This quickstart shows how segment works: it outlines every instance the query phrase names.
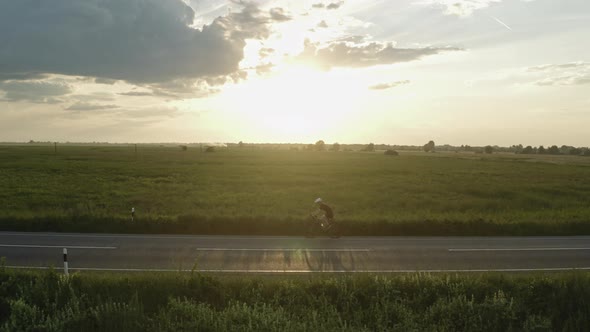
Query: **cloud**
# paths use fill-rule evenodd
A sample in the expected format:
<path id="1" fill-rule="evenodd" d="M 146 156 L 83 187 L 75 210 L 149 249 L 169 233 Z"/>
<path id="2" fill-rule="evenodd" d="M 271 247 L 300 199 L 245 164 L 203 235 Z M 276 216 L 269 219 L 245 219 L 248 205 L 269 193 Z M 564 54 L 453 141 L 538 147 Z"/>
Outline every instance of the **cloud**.
<path id="1" fill-rule="evenodd" d="M 525 68 L 525 72 L 531 75 L 540 76 L 542 77 L 533 83 L 540 86 L 564 86 L 583 85 L 590 84 L 590 63 L 581 61 L 579 62 L 575 62 L 560 64 L 547 64 Z"/>
<path id="2" fill-rule="evenodd" d="M 119 106 L 110 104 L 111 105 L 96 104 L 94 103 L 78 102 L 64 109 L 67 109 L 65 110 L 78 111 L 88 111 L 101 110 L 114 109 L 119 108 Z"/>
<path id="3" fill-rule="evenodd" d="M 266 47 L 264 47 L 259 50 L 259 55 L 261 58 L 265 58 L 275 53 L 275 49 Z"/>
<path id="4" fill-rule="evenodd" d="M 340 6 L 344 3 L 342 1 L 341 2 L 337 2 L 328 4 L 326 7 L 326 9 L 331 10 L 337 9 L 341 7 Z"/>
<path id="5" fill-rule="evenodd" d="M 253 3 L 243 3 L 240 11 L 228 13 L 197 29 L 192 27 L 195 17 L 193 9 L 181 0 L 116 0 L 94 1 L 70 0 L 24 1 L 0 1 L 0 80 L 15 79 L 30 79 L 48 73 L 92 77 L 99 77 L 96 82 L 109 84 L 114 80 L 123 80 L 138 84 L 159 83 L 180 79 L 200 79 L 234 74 L 244 56 L 243 50 L 247 39 L 263 39 L 269 36 L 269 26 L 272 22 L 284 20 L 288 17 L 280 8 L 273 8 L 270 13 L 263 12 Z"/>
<path id="6" fill-rule="evenodd" d="M 158 107 L 150 106 L 136 109 L 127 110 L 123 113 L 127 116 L 132 119 L 147 118 L 153 118 L 157 119 L 162 118 L 173 118 L 178 116 L 181 114 L 177 108 L 168 106 L 162 106 Z"/>
<path id="7" fill-rule="evenodd" d="M 273 8 L 269 11 L 271 19 L 278 22 L 282 22 L 291 20 L 292 18 L 286 11 L 281 8 Z"/>
<path id="8" fill-rule="evenodd" d="M 330 3 L 326 5 L 323 3 L 318 3 L 312 4 L 312 8 L 317 9 L 323 9 L 334 10 L 340 8 L 343 4 L 345 2 L 341 1 L 340 2 L 336 2 Z"/>
<path id="9" fill-rule="evenodd" d="M 118 81 L 117 80 L 104 78 L 95 78 L 94 82 L 97 84 L 113 85 L 114 84 Z"/>
<path id="10" fill-rule="evenodd" d="M 17 80 L 38 80 L 43 79 L 48 77 L 50 75 L 38 73 L 32 72 L 15 72 L 17 71 L 3 72 L 2 69 L 2 65 L 0 65 L 0 82 L 2 81 Z M 1 47 L 0 49 L 0 55 L 2 52 Z M 0 30 L 0 37 L 2 33 Z M 1 26 L 1 21 L 0 24 Z"/>
<path id="11" fill-rule="evenodd" d="M 323 20 L 317 24 L 317 27 L 320 28 L 328 28 L 328 26 L 326 22 L 324 21 L 326 20 Z"/>
<path id="12" fill-rule="evenodd" d="M 335 41 L 323 46 L 306 40 L 304 50 L 296 59 L 301 62 L 314 65 L 326 70 L 336 67 L 347 67 L 358 68 L 386 64 L 392 64 L 417 60 L 425 56 L 438 54 L 444 52 L 463 50 L 456 47 L 435 47 L 413 48 L 401 48 L 395 47 L 394 43 L 373 42 L 363 43 L 358 43 L 342 41 Z"/>
<path id="13" fill-rule="evenodd" d="M 408 84 L 411 82 L 408 80 L 404 80 L 402 81 L 398 81 L 387 83 L 382 83 L 374 85 L 369 87 L 369 89 L 374 90 L 383 90 L 388 89 L 399 86 Z"/>
<path id="14" fill-rule="evenodd" d="M 258 75 L 263 75 L 271 72 L 274 66 L 272 63 L 262 63 L 255 67 L 256 71 Z"/>
<path id="15" fill-rule="evenodd" d="M 5 94 L 1 101 L 20 101 L 36 103 L 58 103 L 63 101 L 59 98 L 72 92 L 72 87 L 68 83 L 60 81 L 34 80 L 27 81 L 0 81 L 0 90 L 4 91 Z"/>
<path id="16" fill-rule="evenodd" d="M 229 81 L 237 82 L 245 78 L 246 73 L 242 71 L 238 71 L 230 76 L 225 76 L 213 77 L 201 80 L 181 79 L 154 84 L 151 84 L 146 87 L 152 90 L 154 96 L 166 97 L 171 99 L 194 98 L 203 98 L 219 92 L 219 89 L 214 87 L 217 85 L 222 85 Z"/>
<path id="17" fill-rule="evenodd" d="M 142 91 L 128 91 L 130 92 L 119 93 L 119 95 L 128 96 L 134 96 L 143 97 L 148 96 L 152 96 L 156 95 L 152 92 Z"/>
<path id="18" fill-rule="evenodd" d="M 560 64 L 547 64 L 529 67 L 525 69 L 528 72 L 550 72 L 566 70 L 570 69 L 579 70 L 586 70 L 590 67 L 590 63 L 579 61 L 580 62 L 575 62 Z"/>
<path id="19" fill-rule="evenodd" d="M 92 92 L 94 93 L 72 95 L 68 96 L 69 99 L 73 99 L 79 101 L 114 101 L 116 96 L 112 93 L 106 92 Z"/>
<path id="20" fill-rule="evenodd" d="M 450 15 L 454 15 L 462 17 L 466 17 L 472 15 L 475 11 L 480 10 L 486 8 L 495 3 L 500 3 L 504 0 L 424 0 L 416 3 L 423 5 L 445 7 L 445 14 Z M 521 1 L 530 2 L 535 0 L 519 0 Z"/>

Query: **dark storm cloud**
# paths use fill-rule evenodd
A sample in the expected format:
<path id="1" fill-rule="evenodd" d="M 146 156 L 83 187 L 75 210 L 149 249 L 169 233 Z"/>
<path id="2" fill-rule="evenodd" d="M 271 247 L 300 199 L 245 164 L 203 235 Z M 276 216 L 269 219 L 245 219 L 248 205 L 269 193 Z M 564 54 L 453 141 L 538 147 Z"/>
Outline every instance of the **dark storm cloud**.
<path id="1" fill-rule="evenodd" d="M 5 94 L 1 101 L 20 101 L 38 103 L 57 103 L 62 101 L 59 98 L 72 92 L 72 87 L 68 84 L 64 82 L 42 81 L 33 80 L 29 81 L 8 81 L 0 82 L 0 90 Z"/>
<path id="2" fill-rule="evenodd" d="M 349 42 L 337 41 L 322 45 L 306 41 L 304 51 L 296 58 L 300 61 L 314 65 L 327 70 L 333 67 L 349 67 L 356 68 L 367 67 L 384 64 L 390 64 L 417 60 L 425 56 L 438 54 L 442 52 L 453 51 L 460 51 L 460 48 L 452 47 L 396 48 L 393 43 L 374 42 L 357 44 Z"/>
<path id="3" fill-rule="evenodd" d="M 47 73 L 93 77 L 100 77 L 96 82 L 110 84 L 114 80 L 123 80 L 139 84 L 148 83 L 159 83 L 177 79 L 195 79 L 235 74 L 242 59 L 246 38 L 266 38 L 269 33 L 269 23 L 287 18 L 281 9 L 274 8 L 274 19 L 272 13 L 261 12 L 255 4 L 243 3 L 240 11 L 219 17 L 209 24 L 197 29 L 191 27 L 195 14 L 193 9 L 180 0 L 55 0 L 47 1 L 27 0 L 9 1 L 0 1 L 0 80 L 15 79 L 31 79 Z"/>
<path id="4" fill-rule="evenodd" d="M 47 77 L 49 75 L 39 73 L 31 72 L 16 72 L 12 71 L 8 72 L 2 72 L 6 66 L 0 63 L 0 81 L 17 80 L 29 80 L 42 79 Z M 0 56 L 2 53 L 2 49 L 0 46 Z M 2 33 L 0 30 L 0 36 Z M 1 21 L 0 24 L 1 26 Z"/>

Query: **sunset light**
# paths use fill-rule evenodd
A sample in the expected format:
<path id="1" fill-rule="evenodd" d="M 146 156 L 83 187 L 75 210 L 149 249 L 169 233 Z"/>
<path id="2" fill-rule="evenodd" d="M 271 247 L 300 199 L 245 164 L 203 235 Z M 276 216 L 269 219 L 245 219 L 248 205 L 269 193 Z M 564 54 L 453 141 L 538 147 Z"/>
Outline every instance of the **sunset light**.
<path id="1" fill-rule="evenodd" d="M 584 145 L 589 137 L 584 123 L 590 122 L 587 92 L 590 72 L 589 45 L 579 42 L 588 36 L 588 7 L 584 1 L 521 0 L 503 1 L 417 1 L 369 2 L 361 0 L 322 2 L 192 0 L 163 2 L 145 0 L 141 10 L 122 0 L 120 9 L 92 2 L 84 13 L 82 7 L 67 7 L 68 0 L 62 0 L 53 7 L 47 3 L 30 9 L 23 4 L 0 8 L 5 43 L 0 56 L 0 141 L 47 140 L 137 142 L 165 141 L 186 142 L 211 141 L 236 141 L 290 143 L 312 143 L 319 139 L 334 142 L 421 144 L 430 139 L 451 144 L 547 144 L 547 133 L 554 143 Z M 66 11 L 94 17 L 85 24 L 57 17 Z M 30 10 L 40 19 L 19 26 L 23 10 Z M 23 43 L 27 40 L 44 40 L 40 43 Z"/>

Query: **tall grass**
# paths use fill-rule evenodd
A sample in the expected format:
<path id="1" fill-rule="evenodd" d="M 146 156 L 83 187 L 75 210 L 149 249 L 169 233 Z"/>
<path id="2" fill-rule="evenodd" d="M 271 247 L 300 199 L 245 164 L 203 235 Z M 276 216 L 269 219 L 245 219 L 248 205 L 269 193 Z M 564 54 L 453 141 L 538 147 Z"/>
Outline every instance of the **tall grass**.
<path id="1" fill-rule="evenodd" d="M 590 234 L 590 164 L 578 162 L 589 158 L 573 157 L 559 160 L 529 159 L 507 155 L 480 156 L 463 154 L 428 154 L 410 153 L 392 157 L 380 153 L 238 150 L 203 153 L 190 147 L 187 151 L 172 147 L 140 146 L 136 156 L 132 147 L 61 146 L 55 155 L 51 147 L 35 146 L 2 146 L 0 152 L 0 199 L 4 203 L 0 213 L 0 229 L 149 232 L 239 233 L 293 234 L 298 233 L 315 197 L 322 197 L 335 208 L 337 218 L 348 234 Z M 136 208 L 136 224 L 129 223 L 131 206 Z"/>
<path id="2" fill-rule="evenodd" d="M 195 274 L 75 274 L 67 278 L 52 271 L 35 272 L 0 270 L 0 331 L 207 331 L 382 331 L 389 330 L 440 331 L 586 331 L 590 329 L 590 274 L 584 273 L 513 275 L 482 274 L 477 276 L 412 274 L 396 276 L 369 275 L 338 277 L 214 277 Z"/>

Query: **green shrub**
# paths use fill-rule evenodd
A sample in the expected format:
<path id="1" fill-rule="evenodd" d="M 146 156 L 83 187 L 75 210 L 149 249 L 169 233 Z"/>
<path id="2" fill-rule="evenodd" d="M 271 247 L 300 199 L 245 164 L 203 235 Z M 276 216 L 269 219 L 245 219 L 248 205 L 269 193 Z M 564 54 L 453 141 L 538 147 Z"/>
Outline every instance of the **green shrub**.
<path id="1" fill-rule="evenodd" d="M 374 331 L 397 330 L 440 331 L 590 331 L 590 273 L 539 274 L 507 276 L 495 274 L 467 275 L 429 274 L 413 274 L 393 276 L 360 275 L 335 277 L 321 276 L 307 278 L 286 276 L 269 278 L 243 276 L 215 278 L 198 274 L 167 273 L 141 274 L 78 273 L 65 277 L 53 271 L 16 271 L 0 268 L 0 297 L 8 306 L 0 318 L 0 331 L 278 331 Z"/>

